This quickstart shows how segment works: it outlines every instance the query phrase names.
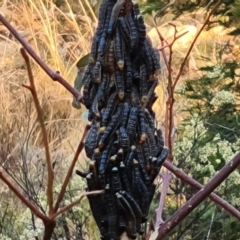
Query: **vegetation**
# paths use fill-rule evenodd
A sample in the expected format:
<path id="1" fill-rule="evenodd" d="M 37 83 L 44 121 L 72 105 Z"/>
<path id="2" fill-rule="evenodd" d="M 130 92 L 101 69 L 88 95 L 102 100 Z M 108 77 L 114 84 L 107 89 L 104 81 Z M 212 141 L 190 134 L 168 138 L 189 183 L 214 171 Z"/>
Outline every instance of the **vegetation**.
<path id="1" fill-rule="evenodd" d="M 176 102 L 174 110 L 176 133 L 173 152 L 175 164 L 203 184 L 207 183 L 234 155 L 240 148 L 240 123 L 239 116 L 240 104 L 239 37 L 239 22 L 240 0 L 225 0 L 195 46 L 175 93 Z M 1 166 L 18 185 L 19 189 L 32 199 L 41 208 L 47 211 L 45 195 L 46 170 L 44 150 L 36 112 L 30 94 L 20 86 L 28 81 L 25 66 L 18 50 L 18 42 L 0 25 L 0 135 L 0 158 Z M 38 54 L 54 69 L 58 70 L 72 84 L 77 71 L 75 67 L 77 60 L 89 52 L 90 43 L 95 27 L 99 1 L 82 1 L 18 0 L 12 1 L 8 0 L 1 3 L 1 11 L 30 43 Z M 64 176 L 73 156 L 75 147 L 82 135 L 82 130 L 86 124 L 82 117 L 84 109 L 76 110 L 71 107 L 72 98 L 61 86 L 50 81 L 37 64 L 33 63 L 34 76 L 41 105 L 44 110 L 43 116 L 48 135 L 57 183 L 54 187 L 54 193 L 58 194 Z M 240 239 L 240 224 L 236 219 L 207 199 L 169 235 L 169 239 Z M 41 239 L 43 235 L 43 225 L 15 197 L 7 187 L 1 184 L 0 215 L 0 239 Z M 199 29 L 205 14 L 217 1 L 191 1 L 177 0 L 158 16 L 157 25 L 171 37 L 171 26 L 166 27 L 166 22 L 173 21 L 182 29 L 189 29 L 189 18 L 194 23 L 193 27 Z M 78 233 L 79 239 L 98 239 L 98 233 L 89 211 L 88 203 L 85 199 L 81 204 L 76 206 L 70 211 L 58 218 L 57 226 L 52 239 L 76 239 Z M 177 178 L 173 178 L 169 189 L 164 208 L 164 220 L 170 216 L 197 191 Z M 218 195 L 240 210 L 240 199 L 239 192 L 240 178 L 238 169 L 217 189 Z M 148 0 L 143 2 L 142 9 L 150 31 L 155 26 L 151 17 L 170 1 Z M 79 177 L 73 175 L 63 202 L 63 206 L 75 200 L 86 186 Z M 158 90 L 160 97 L 154 108 L 158 115 L 159 124 L 164 126 L 163 113 L 164 92 L 167 84 L 166 72 L 162 63 L 163 69 L 162 80 Z M 173 46 L 174 53 L 173 70 L 179 69 L 179 63 L 186 52 L 186 47 L 182 44 L 185 38 L 179 39 Z M 88 162 L 83 152 L 76 167 L 82 169 Z M 150 218 L 155 218 L 154 213 L 159 201 L 158 193 L 152 204 Z M 159 184 L 159 193 L 162 185 Z"/>

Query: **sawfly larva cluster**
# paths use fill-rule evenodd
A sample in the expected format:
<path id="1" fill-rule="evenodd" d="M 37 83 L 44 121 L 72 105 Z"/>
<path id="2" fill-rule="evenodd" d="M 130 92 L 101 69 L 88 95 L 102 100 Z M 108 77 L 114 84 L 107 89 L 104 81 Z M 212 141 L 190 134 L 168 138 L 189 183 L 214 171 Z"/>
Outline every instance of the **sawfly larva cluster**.
<path id="1" fill-rule="evenodd" d="M 105 190 L 102 195 L 88 197 L 92 213 L 101 234 L 101 239 L 108 240 L 119 240 L 124 231 L 131 240 L 144 233 L 143 225 L 147 219 L 150 205 L 156 188 L 154 181 L 159 172 L 162 165 L 168 154 L 168 149 L 165 147 L 161 130 L 155 129 L 155 117 L 152 107 L 157 97 L 154 92 L 158 82 L 158 76 L 160 72 L 159 53 L 152 46 L 151 40 L 146 35 L 146 28 L 137 3 L 130 0 L 102 0 L 99 13 L 99 23 L 92 42 L 90 57 L 90 62 L 86 68 L 82 78 L 83 98 L 84 104 L 89 112 L 88 119 L 91 123 L 91 127 L 85 139 L 85 147 L 86 155 L 90 160 L 89 169 L 83 172 L 77 170 L 76 173 L 82 177 L 86 178 L 88 191 L 97 190 Z"/>

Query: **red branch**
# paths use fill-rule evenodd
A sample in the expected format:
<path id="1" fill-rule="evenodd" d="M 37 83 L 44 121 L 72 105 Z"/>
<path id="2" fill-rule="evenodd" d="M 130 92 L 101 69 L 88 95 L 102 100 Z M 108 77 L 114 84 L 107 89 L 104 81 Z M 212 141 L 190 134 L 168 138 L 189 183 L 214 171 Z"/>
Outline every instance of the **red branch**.
<path id="1" fill-rule="evenodd" d="M 27 54 L 23 48 L 21 48 L 20 51 L 25 61 L 27 68 L 28 76 L 29 78 L 30 86 L 24 85 L 23 86 L 29 90 L 31 92 L 37 113 L 39 122 L 41 127 L 42 136 L 44 144 L 46 157 L 47 169 L 48 176 L 47 185 L 47 195 L 49 211 L 49 215 L 53 214 L 53 189 L 54 173 L 52 167 L 48 140 L 47 133 L 44 122 L 43 118 L 43 114 L 37 94 L 37 92 L 35 86 L 34 79 L 31 68 L 30 61 L 30 60 Z"/>
<path id="2" fill-rule="evenodd" d="M 190 177 L 184 172 L 180 169 L 175 166 L 169 161 L 165 161 L 163 165 L 175 175 L 182 180 L 199 190 L 204 188 L 204 186 L 192 178 Z M 215 193 L 211 193 L 209 196 L 209 198 L 222 207 L 227 211 L 234 216 L 239 220 L 240 220 L 240 212 L 230 204 L 226 201 L 220 197 L 216 194 Z"/>
<path id="3" fill-rule="evenodd" d="M 181 64 L 180 68 L 176 77 L 173 82 L 172 75 L 172 62 L 173 52 L 172 48 L 174 43 L 182 36 L 188 32 L 185 32 L 177 36 L 178 31 L 174 24 L 170 23 L 170 25 L 174 27 L 174 34 L 172 43 L 167 43 L 167 42 L 158 30 L 156 26 L 155 27 L 160 39 L 162 46 L 160 50 L 162 53 L 166 66 L 168 70 L 168 83 L 167 88 L 168 94 L 168 98 L 166 102 L 165 125 L 165 145 L 169 148 L 169 152 L 167 161 L 173 162 L 173 155 L 174 133 L 173 131 L 174 127 L 174 123 L 173 108 L 175 100 L 174 97 L 174 90 L 177 83 L 182 73 L 184 67 L 192 49 L 198 38 L 201 33 L 209 21 L 211 17 L 216 10 L 220 5 L 222 1 L 219 0 L 209 14 L 200 30 L 198 32 L 190 46 L 186 55 L 184 59 Z M 162 215 L 165 199 L 166 199 L 167 191 L 171 178 L 170 174 L 167 170 L 164 174 L 163 185 L 159 205 L 156 211 L 156 223 L 160 224 L 164 221 L 162 219 Z M 166 62 L 166 56 L 164 51 L 165 49 L 164 42 L 166 42 L 169 49 L 169 58 Z"/>
<path id="4" fill-rule="evenodd" d="M 176 226 L 187 216 L 203 201 L 225 180 L 240 164 L 240 152 L 227 164 L 226 164 L 216 176 L 198 192 L 182 207 L 176 212 L 163 224 L 159 227 L 158 235 L 157 240 L 161 240 Z"/>
<path id="5" fill-rule="evenodd" d="M 219 0 L 212 10 L 211 11 L 203 24 L 203 25 L 198 32 L 195 37 L 189 48 L 187 53 L 184 59 L 181 64 L 180 68 L 176 77 L 173 85 L 173 89 L 175 89 L 177 83 L 182 73 L 183 69 L 190 54 L 197 40 L 201 33 L 204 29 L 208 23 L 210 19 L 210 18 L 220 5 L 222 2 L 222 0 Z"/>

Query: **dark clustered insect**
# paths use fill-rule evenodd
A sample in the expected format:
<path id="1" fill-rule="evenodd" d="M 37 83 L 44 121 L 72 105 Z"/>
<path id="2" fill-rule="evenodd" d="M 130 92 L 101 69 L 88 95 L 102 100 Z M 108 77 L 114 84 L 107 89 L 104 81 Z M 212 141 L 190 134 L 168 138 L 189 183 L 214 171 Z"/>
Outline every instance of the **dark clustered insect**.
<path id="1" fill-rule="evenodd" d="M 82 88 L 84 105 L 89 110 L 88 120 L 92 123 L 84 143 L 86 154 L 90 161 L 89 168 L 83 171 L 75 171 L 78 175 L 86 179 L 87 185 L 87 191 L 104 190 L 103 194 L 88 197 L 92 213 L 101 234 L 101 239 L 108 240 L 120 240 L 123 233 L 127 235 L 128 239 L 135 239 L 140 235 L 144 234 L 146 222 L 151 202 L 156 189 L 155 180 L 168 154 L 168 150 L 164 145 L 162 130 L 156 128 L 155 117 L 152 107 L 157 98 L 155 92 L 160 72 L 159 52 L 153 48 L 151 41 L 146 34 L 146 27 L 137 2 L 133 0 L 102 0 L 99 13 L 99 23 L 93 39 L 90 56 L 90 62 L 82 75 L 83 83 Z"/>

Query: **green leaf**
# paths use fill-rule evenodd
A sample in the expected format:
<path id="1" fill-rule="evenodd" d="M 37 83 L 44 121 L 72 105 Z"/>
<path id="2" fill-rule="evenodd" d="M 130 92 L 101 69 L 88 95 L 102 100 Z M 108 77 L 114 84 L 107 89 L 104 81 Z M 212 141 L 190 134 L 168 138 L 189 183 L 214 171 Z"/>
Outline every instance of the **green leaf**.
<path id="1" fill-rule="evenodd" d="M 83 57 L 77 62 L 76 66 L 79 68 L 86 67 L 84 66 L 88 65 L 89 61 L 90 53 L 89 53 Z"/>

